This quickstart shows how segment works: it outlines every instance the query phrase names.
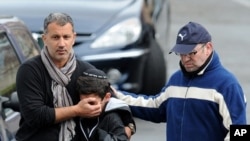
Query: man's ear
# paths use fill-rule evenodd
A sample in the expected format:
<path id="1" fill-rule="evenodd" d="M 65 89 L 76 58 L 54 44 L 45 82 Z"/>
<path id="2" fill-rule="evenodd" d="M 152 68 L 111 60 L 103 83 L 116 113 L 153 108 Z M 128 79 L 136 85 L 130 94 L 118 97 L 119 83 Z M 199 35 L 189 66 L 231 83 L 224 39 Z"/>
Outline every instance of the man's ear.
<path id="1" fill-rule="evenodd" d="M 44 33 L 43 35 L 42 33 L 41 37 L 44 45 L 46 42 L 46 38 L 47 38 Z"/>

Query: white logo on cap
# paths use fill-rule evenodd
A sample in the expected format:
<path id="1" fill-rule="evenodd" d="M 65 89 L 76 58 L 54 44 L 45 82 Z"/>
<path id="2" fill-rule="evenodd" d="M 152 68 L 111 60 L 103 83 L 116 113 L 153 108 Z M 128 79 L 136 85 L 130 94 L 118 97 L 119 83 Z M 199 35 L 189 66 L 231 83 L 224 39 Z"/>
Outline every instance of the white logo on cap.
<path id="1" fill-rule="evenodd" d="M 177 35 L 182 38 L 181 39 L 183 42 L 183 38 L 187 35 L 185 34 L 183 35 L 180 33 Z"/>

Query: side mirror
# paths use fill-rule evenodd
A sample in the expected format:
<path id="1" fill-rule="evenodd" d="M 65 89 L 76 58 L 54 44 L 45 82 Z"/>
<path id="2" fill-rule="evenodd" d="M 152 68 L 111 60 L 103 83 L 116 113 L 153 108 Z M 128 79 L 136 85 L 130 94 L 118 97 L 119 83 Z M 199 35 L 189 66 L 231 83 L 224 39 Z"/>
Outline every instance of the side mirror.
<path id="1" fill-rule="evenodd" d="M 8 100 L 4 102 L 3 103 L 3 108 L 10 108 L 15 111 L 19 112 L 20 111 L 19 102 L 17 94 L 17 92 L 13 92 L 10 96 L 9 100 Z"/>

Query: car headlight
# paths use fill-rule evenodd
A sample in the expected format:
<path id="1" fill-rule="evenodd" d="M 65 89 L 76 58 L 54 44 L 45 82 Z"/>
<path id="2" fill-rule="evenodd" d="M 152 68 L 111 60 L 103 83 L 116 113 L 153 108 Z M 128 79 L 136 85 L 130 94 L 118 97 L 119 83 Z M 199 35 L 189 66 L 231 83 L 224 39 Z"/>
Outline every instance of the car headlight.
<path id="1" fill-rule="evenodd" d="M 92 48 L 100 48 L 116 46 L 124 46 L 132 43 L 136 41 L 139 37 L 141 33 L 142 28 L 141 23 L 138 18 L 131 18 L 117 24 L 112 27 L 101 36 L 94 41 L 91 45 Z"/>

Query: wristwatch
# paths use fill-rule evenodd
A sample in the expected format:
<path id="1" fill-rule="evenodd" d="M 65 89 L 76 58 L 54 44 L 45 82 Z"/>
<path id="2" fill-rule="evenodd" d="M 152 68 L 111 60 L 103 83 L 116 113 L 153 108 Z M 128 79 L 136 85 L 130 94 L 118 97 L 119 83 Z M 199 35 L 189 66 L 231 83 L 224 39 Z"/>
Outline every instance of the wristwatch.
<path id="1" fill-rule="evenodd" d="M 131 135 L 135 134 L 136 131 L 135 126 L 133 123 L 129 123 L 128 126 L 129 127 L 131 131 Z"/>

